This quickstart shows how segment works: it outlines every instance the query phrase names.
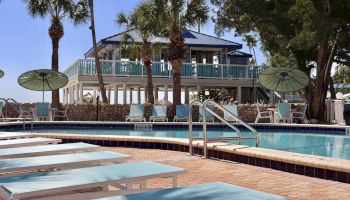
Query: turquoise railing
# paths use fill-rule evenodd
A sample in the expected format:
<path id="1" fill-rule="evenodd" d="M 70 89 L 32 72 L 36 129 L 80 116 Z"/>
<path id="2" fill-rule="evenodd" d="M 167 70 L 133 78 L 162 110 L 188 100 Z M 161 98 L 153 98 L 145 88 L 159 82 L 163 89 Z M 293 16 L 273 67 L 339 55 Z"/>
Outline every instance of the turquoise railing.
<path id="1" fill-rule="evenodd" d="M 181 70 L 181 74 L 183 77 L 194 78 L 207 78 L 230 79 L 251 79 L 254 72 L 254 78 L 257 78 L 259 73 L 261 72 L 261 66 L 255 66 L 241 65 L 219 64 L 212 64 L 190 63 L 183 63 Z M 146 76 L 147 72 L 146 68 L 141 61 L 121 61 L 101 60 L 100 65 L 101 71 L 104 76 Z M 96 74 L 95 59 L 80 59 L 74 63 L 63 72 L 70 78 L 74 77 L 78 75 L 95 76 Z M 158 77 L 171 77 L 171 67 L 170 63 L 166 62 L 153 62 L 151 68 L 153 76 Z"/>

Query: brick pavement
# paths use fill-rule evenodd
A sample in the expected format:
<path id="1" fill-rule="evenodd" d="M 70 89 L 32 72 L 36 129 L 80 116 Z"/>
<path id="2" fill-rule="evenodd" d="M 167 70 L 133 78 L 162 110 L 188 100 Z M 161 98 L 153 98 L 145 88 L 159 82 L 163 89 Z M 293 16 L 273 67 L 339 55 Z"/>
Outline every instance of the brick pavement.
<path id="1" fill-rule="evenodd" d="M 186 169 L 188 172 L 178 177 L 178 185 L 183 186 L 206 182 L 219 181 L 225 182 L 253 189 L 287 197 L 294 200 L 302 200 L 306 199 L 325 200 L 331 199 L 332 200 L 350 200 L 350 184 L 346 184 L 338 182 L 309 177 L 280 171 L 233 162 L 220 160 L 208 159 L 189 155 L 189 153 L 151 149 L 119 148 L 106 148 L 113 151 L 131 155 L 134 158 L 130 161 L 143 160 L 148 160 L 179 167 Z M 172 181 L 168 180 L 153 180 L 149 182 L 149 187 L 169 187 Z"/>

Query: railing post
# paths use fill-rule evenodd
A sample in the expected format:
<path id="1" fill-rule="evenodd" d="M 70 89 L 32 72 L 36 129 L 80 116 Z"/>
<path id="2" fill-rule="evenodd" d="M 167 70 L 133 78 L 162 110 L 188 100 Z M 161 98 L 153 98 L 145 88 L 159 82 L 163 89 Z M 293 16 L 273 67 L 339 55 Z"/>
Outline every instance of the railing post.
<path id="1" fill-rule="evenodd" d="M 249 65 L 247 65 L 246 68 L 246 74 L 245 79 L 247 79 L 248 81 L 249 77 L 248 72 Z"/>
<path id="2" fill-rule="evenodd" d="M 144 66 L 143 62 L 140 62 L 141 70 L 141 77 L 144 77 Z"/>
<path id="3" fill-rule="evenodd" d="M 224 72 L 223 71 L 224 67 L 221 63 L 220 67 L 221 71 L 221 79 L 224 79 Z"/>
<path id="4" fill-rule="evenodd" d="M 115 76 L 116 72 L 115 74 L 116 66 L 116 62 L 114 59 L 112 62 L 112 76 L 115 77 Z"/>

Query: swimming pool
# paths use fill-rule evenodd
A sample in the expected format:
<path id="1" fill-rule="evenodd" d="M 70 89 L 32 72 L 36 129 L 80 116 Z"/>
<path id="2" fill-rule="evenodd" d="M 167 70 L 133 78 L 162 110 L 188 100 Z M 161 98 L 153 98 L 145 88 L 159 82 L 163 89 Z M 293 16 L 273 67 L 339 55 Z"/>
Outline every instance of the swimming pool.
<path id="1" fill-rule="evenodd" d="M 350 160 L 350 137 L 336 132 L 325 132 L 319 131 L 319 133 L 302 131 L 283 131 L 273 130 L 266 131 L 259 131 L 260 141 L 260 146 L 258 147 L 284 151 L 315 155 L 323 156 L 341 159 Z M 76 134 L 93 135 L 108 135 L 131 136 L 161 137 L 184 138 L 188 138 L 188 130 L 162 130 L 142 131 L 124 130 L 106 129 L 108 130 L 100 129 L 38 129 L 33 132 L 40 133 Z M 235 133 L 231 131 L 221 130 L 208 130 L 208 138 L 217 137 L 230 137 L 235 136 Z M 255 140 L 243 140 L 240 144 L 250 146 L 255 146 Z M 198 138 L 202 138 L 202 132 L 197 130 L 193 132 L 194 137 Z M 251 135 L 251 132 L 242 132 L 242 135 L 246 136 Z M 233 144 L 238 144 L 238 141 L 232 141 Z"/>

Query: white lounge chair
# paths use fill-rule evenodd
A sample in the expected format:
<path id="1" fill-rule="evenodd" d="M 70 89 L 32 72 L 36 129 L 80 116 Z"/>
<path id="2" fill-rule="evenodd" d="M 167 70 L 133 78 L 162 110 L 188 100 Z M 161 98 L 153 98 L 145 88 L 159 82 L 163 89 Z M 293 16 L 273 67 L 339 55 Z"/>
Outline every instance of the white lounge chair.
<path id="1" fill-rule="evenodd" d="M 141 193 L 127 195 L 96 199 L 97 200 L 179 200 L 183 199 L 188 200 L 287 200 L 287 198 L 280 196 L 275 195 L 246 188 L 226 183 L 220 182 L 212 182 L 214 183 L 209 183 L 194 185 L 178 188 L 160 190 Z"/>
<path id="2" fill-rule="evenodd" d="M 173 181 L 173 187 L 177 187 L 177 176 L 185 172 L 185 170 L 179 168 L 147 161 L 141 161 L 139 162 L 135 162 L 111 165 L 59 171 L 55 172 L 48 172 L 25 175 L 0 178 L 0 198 L 7 199 L 22 199 L 35 198 L 41 196 L 49 196 L 61 194 L 66 194 L 78 190 L 84 190 L 96 188 L 106 188 L 110 185 L 126 190 L 133 184 L 141 184 L 141 189 L 146 189 L 147 185 L 146 181 L 151 179 L 166 178 L 171 178 Z"/>
<path id="3" fill-rule="evenodd" d="M 32 134 L 27 133 L 15 132 L 0 132 L 0 140 L 16 139 L 21 138 L 28 138 L 32 137 Z"/>
<path id="4" fill-rule="evenodd" d="M 237 118 L 238 116 L 238 110 L 236 105 L 232 104 L 227 104 L 229 105 L 223 105 L 224 108 L 232 114 L 236 116 Z M 234 118 L 226 112 L 224 112 L 224 118 L 225 120 L 230 122 L 235 121 L 237 120 Z"/>
<path id="5" fill-rule="evenodd" d="M 29 157 L 42 156 L 51 155 L 55 155 L 69 153 L 83 152 L 96 151 L 100 148 L 102 148 L 100 146 L 84 143 L 69 143 L 65 144 L 55 144 L 38 146 L 20 147 L 16 148 L 12 148 L 0 149 L 0 159 L 16 158 Z"/>
<path id="6" fill-rule="evenodd" d="M 53 112 L 53 116 L 52 118 L 54 118 L 51 120 L 55 121 L 57 117 L 58 118 L 59 118 L 69 121 L 69 119 L 67 113 L 69 108 L 69 104 L 66 104 L 65 107 L 65 109 L 63 110 L 54 109 Z"/>
<path id="7" fill-rule="evenodd" d="M 307 107 L 308 106 L 306 103 L 302 111 L 300 112 L 292 112 L 291 115 L 291 121 L 293 122 L 294 119 L 299 119 L 304 123 L 308 122 L 307 121 L 306 115 Z"/>
<path id="8" fill-rule="evenodd" d="M 214 122 L 214 116 L 208 111 L 206 111 L 206 122 Z M 199 122 L 203 121 L 203 111 L 202 107 L 199 107 Z M 213 107 L 211 106 L 206 107 L 211 110 L 213 110 Z"/>
<path id="9" fill-rule="evenodd" d="M 137 121 L 144 121 L 142 122 L 146 121 L 144 117 L 144 105 L 142 104 L 138 105 L 130 105 L 130 112 L 129 116 L 126 117 L 126 121 L 131 121 L 129 122 Z"/>
<path id="10" fill-rule="evenodd" d="M 38 137 L 36 138 L 27 138 L 11 140 L 1 140 L 0 143 L 0 149 L 7 148 L 21 147 L 28 146 L 32 146 L 50 144 L 56 144 L 62 142 L 62 140 L 61 139 L 57 139 L 47 138 Z"/>
<path id="11" fill-rule="evenodd" d="M 17 172 L 22 174 L 27 173 L 32 173 L 40 171 L 63 170 L 77 168 L 99 165 L 106 162 L 116 163 L 120 163 L 125 161 L 130 158 L 130 156 L 122 154 L 111 152 L 104 151 L 102 152 L 88 152 L 72 154 L 56 155 L 46 156 L 32 157 L 22 158 L 8 159 L 0 160 L 0 176 L 14 176 Z"/>
<path id="12" fill-rule="evenodd" d="M 255 122 L 256 123 L 258 123 L 259 119 L 266 119 L 266 118 L 270 120 L 270 123 L 274 122 L 273 121 L 273 112 L 271 111 L 265 111 L 261 112 L 260 110 L 259 103 L 256 103 L 257 115 Z"/>
<path id="13" fill-rule="evenodd" d="M 167 112 L 167 106 L 159 105 L 153 105 L 152 112 L 152 116 L 150 116 L 150 121 L 154 121 L 153 122 L 157 121 L 161 121 L 163 122 L 168 121 L 167 114 L 166 116 Z"/>

